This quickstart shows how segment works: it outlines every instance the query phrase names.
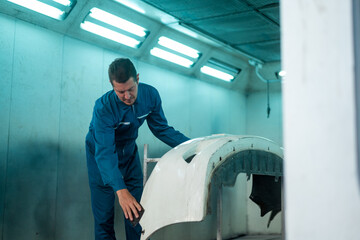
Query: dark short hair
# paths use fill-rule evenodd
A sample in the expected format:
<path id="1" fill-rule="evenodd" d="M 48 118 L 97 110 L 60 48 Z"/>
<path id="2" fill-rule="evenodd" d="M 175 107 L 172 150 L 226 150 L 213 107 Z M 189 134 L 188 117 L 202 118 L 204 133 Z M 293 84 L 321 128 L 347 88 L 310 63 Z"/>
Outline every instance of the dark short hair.
<path id="1" fill-rule="evenodd" d="M 132 62 L 127 58 L 116 58 L 109 66 L 108 72 L 109 76 L 110 82 L 115 81 L 118 83 L 124 83 L 130 79 L 132 76 L 134 81 L 136 81 L 137 72 Z"/>

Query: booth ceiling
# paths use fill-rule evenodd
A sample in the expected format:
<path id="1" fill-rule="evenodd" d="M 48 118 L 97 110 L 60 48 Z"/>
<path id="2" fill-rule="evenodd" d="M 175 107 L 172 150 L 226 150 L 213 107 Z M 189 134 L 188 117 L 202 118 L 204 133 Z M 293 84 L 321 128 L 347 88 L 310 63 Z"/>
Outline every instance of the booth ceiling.
<path id="1" fill-rule="evenodd" d="M 262 91 L 266 89 L 266 84 L 258 79 L 252 81 L 250 77 L 242 74 L 244 69 L 253 69 L 254 65 L 249 64 L 251 61 L 266 66 L 275 66 L 277 72 L 280 68 L 280 35 L 279 0 L 138 0 L 0 0 L 0 12 L 63 34 L 83 40 L 94 44 L 158 66 L 162 66 L 168 69 L 225 87 L 249 91 Z M 106 38 L 89 32 L 88 26 L 99 24 L 96 29 L 107 27 L 106 33 L 117 31 L 115 38 L 124 32 L 120 23 L 116 26 L 114 19 L 120 17 L 143 27 L 145 34 L 136 37 L 136 43 L 131 47 L 121 44 L 113 38 Z M 166 48 L 160 41 L 170 38 L 198 51 L 194 56 L 187 57 L 182 53 L 177 65 L 158 58 L 157 54 Z M 40 4 L 65 5 L 63 13 L 58 19 L 46 16 L 48 12 L 41 14 L 30 9 L 40 2 Z M 224 71 L 231 82 L 219 82 L 217 78 L 208 77 L 209 70 Z M 186 49 L 182 46 L 169 52 L 176 53 Z M 128 5 L 133 4 L 141 8 L 143 12 Z M 105 20 L 100 19 L 105 17 L 111 13 L 112 17 Z M 21 2 L 26 4 L 27 8 L 17 5 Z M 134 27 L 128 31 L 133 33 Z M 72 3 L 66 6 L 66 2 Z M 273 71 L 271 77 L 275 76 Z M 188 63 L 184 68 L 184 63 Z M 276 84 L 278 89 L 280 84 Z"/>
<path id="2" fill-rule="evenodd" d="M 199 1 L 187 0 L 143 0 L 143 1 L 178 19 L 180 23 L 204 34 L 210 37 L 257 58 L 265 62 L 276 61 L 280 61 L 280 29 L 279 6 L 279 0 L 226 0 L 222 1 L 216 0 L 203 0 Z"/>

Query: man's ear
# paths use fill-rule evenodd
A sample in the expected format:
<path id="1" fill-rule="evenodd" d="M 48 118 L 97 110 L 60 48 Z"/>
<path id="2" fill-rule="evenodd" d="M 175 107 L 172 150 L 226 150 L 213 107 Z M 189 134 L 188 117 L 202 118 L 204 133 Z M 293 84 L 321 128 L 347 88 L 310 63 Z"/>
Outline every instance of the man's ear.
<path id="1" fill-rule="evenodd" d="M 139 72 L 136 77 L 136 82 L 138 85 L 139 81 Z"/>

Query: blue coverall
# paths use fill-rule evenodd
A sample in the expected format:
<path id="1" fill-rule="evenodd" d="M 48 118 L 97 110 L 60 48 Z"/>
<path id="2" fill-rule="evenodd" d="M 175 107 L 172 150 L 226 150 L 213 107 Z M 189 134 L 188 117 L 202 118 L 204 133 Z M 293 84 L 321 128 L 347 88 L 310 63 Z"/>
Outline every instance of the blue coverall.
<path id="1" fill-rule="evenodd" d="M 92 207 L 95 223 L 95 239 L 115 239 L 114 224 L 114 213 L 115 191 L 126 188 L 139 203 L 143 189 L 143 178 L 141 166 L 136 144 L 135 142 L 138 136 L 138 129 L 146 119 L 150 129 L 155 136 L 170 146 L 174 147 L 183 142 L 189 140 L 184 135 L 168 125 L 167 121 L 162 110 L 161 101 L 158 91 L 153 87 L 139 82 L 137 99 L 133 105 L 129 106 L 125 104 L 117 97 L 116 93 L 112 90 L 106 93 L 96 101 L 93 112 L 93 116 L 90 124 L 89 131 L 86 137 L 86 151 L 89 181 Z M 138 223 L 134 229 L 129 220 L 125 220 L 126 240 L 131 240 L 140 239 L 141 229 Z"/>

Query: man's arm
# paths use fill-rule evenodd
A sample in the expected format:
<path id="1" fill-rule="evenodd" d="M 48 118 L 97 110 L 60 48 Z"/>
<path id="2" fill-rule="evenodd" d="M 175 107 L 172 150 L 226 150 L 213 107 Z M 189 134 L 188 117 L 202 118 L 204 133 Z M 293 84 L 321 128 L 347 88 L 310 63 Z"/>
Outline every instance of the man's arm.
<path id="1" fill-rule="evenodd" d="M 111 114 L 106 109 L 103 108 L 99 109 L 94 109 L 94 122 L 93 126 L 95 145 L 95 159 L 97 164 L 104 184 L 112 187 L 115 193 L 118 190 L 126 188 L 123 178 L 122 174 L 118 167 L 118 158 L 116 150 L 115 141 L 115 135 L 114 126 Z"/>
<path id="2" fill-rule="evenodd" d="M 133 216 L 138 217 L 138 213 L 141 209 L 140 205 L 127 189 L 123 179 L 123 177 L 118 167 L 118 157 L 116 152 L 115 139 L 115 133 L 112 122 L 110 114 L 103 110 L 95 111 L 94 122 L 94 128 L 95 150 L 95 159 L 97 163 L 103 181 L 105 185 L 110 185 L 116 193 L 118 197 L 119 203 L 123 211 L 126 218 L 127 219 L 133 220 Z"/>
<path id="3" fill-rule="evenodd" d="M 165 116 L 162 108 L 161 99 L 159 94 L 154 88 L 154 94 L 153 94 L 155 105 L 155 106 L 151 113 L 148 115 L 147 120 L 148 125 L 153 134 L 162 141 L 172 147 L 174 147 L 188 140 L 189 140 L 189 138 L 185 136 L 180 132 L 175 130 L 173 127 L 169 126 Z"/>

